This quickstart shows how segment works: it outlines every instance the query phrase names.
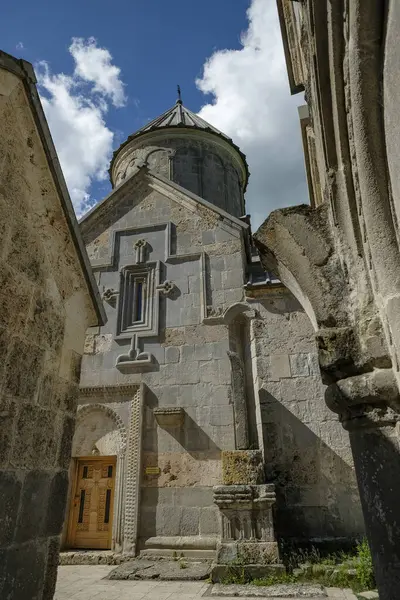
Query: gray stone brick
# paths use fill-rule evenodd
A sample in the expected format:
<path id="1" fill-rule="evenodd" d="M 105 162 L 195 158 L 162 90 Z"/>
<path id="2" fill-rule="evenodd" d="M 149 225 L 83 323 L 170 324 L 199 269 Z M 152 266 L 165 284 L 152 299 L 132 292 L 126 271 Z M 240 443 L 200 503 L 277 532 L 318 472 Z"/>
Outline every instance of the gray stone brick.
<path id="1" fill-rule="evenodd" d="M 274 354 L 270 356 L 270 366 L 269 379 L 273 381 L 277 381 L 282 378 L 290 378 L 291 376 L 289 357 L 287 354 Z"/>
<path id="2" fill-rule="evenodd" d="M 233 425 L 233 406 L 212 406 L 210 410 L 210 424 L 213 426 L 229 426 Z"/>
<path id="3" fill-rule="evenodd" d="M 202 232 L 202 244 L 205 245 L 211 244 L 215 243 L 215 231 L 213 230 L 210 230 Z"/>
<path id="4" fill-rule="evenodd" d="M 201 361 L 199 364 L 199 374 L 201 382 L 207 382 L 216 384 L 220 383 L 218 367 L 218 363 L 215 361 Z"/>
<path id="5" fill-rule="evenodd" d="M 309 356 L 306 354 L 295 354 L 289 356 L 290 362 L 290 368 L 292 377 L 305 377 L 309 375 Z"/>
<path id="6" fill-rule="evenodd" d="M 194 360 L 194 356 L 195 348 L 194 344 L 190 344 L 181 347 L 181 356 L 182 362 L 190 362 Z"/>
<path id="7" fill-rule="evenodd" d="M 316 375 L 316 376 L 320 375 L 320 368 L 319 364 L 318 355 L 317 353 L 311 353 L 309 354 L 308 355 L 308 363 L 310 375 Z"/>
<path id="8" fill-rule="evenodd" d="M 190 325 L 195 325 L 200 323 L 200 313 L 199 308 L 188 307 L 181 309 L 180 314 L 180 324 L 185 326 Z"/>
<path id="9" fill-rule="evenodd" d="M 228 272 L 223 271 L 222 276 L 222 286 L 224 290 L 227 290 L 241 287 L 244 283 L 244 277 L 242 269 L 235 269 Z"/>
<path id="10" fill-rule="evenodd" d="M 203 361 L 207 361 L 212 359 L 213 357 L 213 349 L 211 344 L 195 344 L 195 349 L 194 354 L 195 360 Z"/>
<path id="11" fill-rule="evenodd" d="M 165 348 L 165 362 L 166 364 L 173 363 L 178 363 L 180 359 L 180 351 L 179 347 L 174 346 L 170 346 L 170 347 Z"/>
<path id="12" fill-rule="evenodd" d="M 244 300 L 244 292 L 243 288 L 236 288 L 238 289 L 227 290 L 225 293 L 225 301 L 227 305 L 236 304 L 234 303 L 240 302 Z"/>
<path id="13" fill-rule="evenodd" d="M 221 272 L 213 271 L 211 275 L 212 285 L 212 287 L 213 291 L 220 290 L 222 290 L 222 276 Z M 223 294 L 221 297 L 222 297 L 223 300 Z"/>
<path id="14" fill-rule="evenodd" d="M 226 359 L 228 350 L 229 350 L 229 344 L 228 339 L 224 341 L 218 342 L 214 342 L 210 344 L 212 353 L 212 358 L 215 359 Z"/>
<path id="15" fill-rule="evenodd" d="M 231 233 L 221 228 L 218 228 L 215 233 L 215 239 L 216 243 L 226 242 L 230 242 L 235 236 Z"/>
<path id="16" fill-rule="evenodd" d="M 218 511 L 213 508 L 203 508 L 200 512 L 200 516 L 199 529 L 200 535 L 212 535 L 219 531 L 219 518 Z"/>
<path id="17" fill-rule="evenodd" d="M 195 536 L 199 535 L 199 522 L 200 512 L 199 508 L 191 507 L 182 507 L 180 511 L 181 515 L 179 530 L 179 535 L 184 536 Z"/>
<path id="18" fill-rule="evenodd" d="M 213 506 L 213 487 L 205 487 L 195 486 L 197 487 L 181 488 L 177 488 L 175 496 L 175 500 L 178 504 L 182 506 L 193 507 L 204 507 Z"/>
<path id="19" fill-rule="evenodd" d="M 191 294 L 195 294 L 198 295 L 200 291 L 200 277 L 198 276 L 189 276 L 188 280 L 189 286 L 189 290 L 188 290 Z"/>

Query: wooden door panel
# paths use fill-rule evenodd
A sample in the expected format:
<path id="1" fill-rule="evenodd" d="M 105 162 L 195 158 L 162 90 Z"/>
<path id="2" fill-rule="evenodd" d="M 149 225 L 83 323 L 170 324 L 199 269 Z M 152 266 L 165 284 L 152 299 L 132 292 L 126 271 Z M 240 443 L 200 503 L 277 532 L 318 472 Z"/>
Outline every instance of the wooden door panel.
<path id="1" fill-rule="evenodd" d="M 111 548 L 112 519 L 116 461 L 115 457 L 99 457 L 99 459 L 78 459 L 77 474 L 74 494 L 72 500 L 69 543 L 70 547 L 79 548 L 107 549 Z"/>

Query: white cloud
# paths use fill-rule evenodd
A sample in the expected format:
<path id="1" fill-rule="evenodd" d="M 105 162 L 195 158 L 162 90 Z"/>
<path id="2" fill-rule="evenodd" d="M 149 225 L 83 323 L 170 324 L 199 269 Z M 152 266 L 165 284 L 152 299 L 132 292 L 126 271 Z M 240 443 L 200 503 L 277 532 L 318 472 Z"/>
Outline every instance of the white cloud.
<path id="1" fill-rule="evenodd" d="M 126 99 L 124 91 L 124 85 L 120 79 L 121 69 L 111 63 L 112 57 L 110 53 L 107 49 L 98 47 L 95 39 L 92 37 L 87 40 L 80 38 L 73 38 L 69 50 L 76 63 L 75 72 L 75 76 L 79 77 L 86 81 L 94 84 L 93 90 L 101 94 L 110 99 L 115 107 L 123 107 L 126 103 Z"/>
<path id="2" fill-rule="evenodd" d="M 106 89 L 107 76 L 100 81 L 95 79 L 96 69 L 100 72 L 102 66 L 110 71 L 109 79 L 116 78 L 116 90 L 123 92 L 123 85 L 119 78 L 119 70 L 111 64 L 111 57 L 106 50 L 97 48 L 95 41 L 91 38 L 86 42 L 79 40 L 79 50 L 76 55 L 76 40 L 73 40 L 70 50 L 77 64 L 72 75 L 52 74 L 48 63 L 44 61 L 36 65 L 39 88 L 44 109 L 77 216 L 80 217 L 98 200 L 91 198 L 89 192 L 92 182 L 107 180 L 107 171 L 111 157 L 114 135 L 105 123 L 104 118 L 109 106 L 108 101 L 119 107 L 123 97 L 116 92 L 116 96 Z M 80 76 L 85 64 L 90 64 L 86 77 Z M 97 55 L 98 67 L 95 66 Z M 85 47 L 89 50 L 85 54 Z M 95 50 L 101 51 L 98 55 Z M 86 82 L 90 82 L 89 87 Z"/>
<path id="3" fill-rule="evenodd" d="M 16 44 L 16 48 L 17 50 L 21 50 L 25 49 L 23 42 L 19 42 Z"/>
<path id="4" fill-rule="evenodd" d="M 247 155 L 251 176 L 246 198 L 248 211 L 252 214 L 253 229 L 259 226 L 272 209 L 280 206 L 308 202 L 308 193 L 306 187 L 299 121 L 296 106 L 302 103 L 302 97 L 290 95 L 281 38 L 275 2 L 268 0 L 252 0 L 248 13 L 249 27 L 241 37 L 242 46 L 240 50 L 224 50 L 215 52 L 205 63 L 202 78 L 196 82 L 201 92 L 214 94 L 213 102 L 202 107 L 200 115 L 233 139 Z"/>

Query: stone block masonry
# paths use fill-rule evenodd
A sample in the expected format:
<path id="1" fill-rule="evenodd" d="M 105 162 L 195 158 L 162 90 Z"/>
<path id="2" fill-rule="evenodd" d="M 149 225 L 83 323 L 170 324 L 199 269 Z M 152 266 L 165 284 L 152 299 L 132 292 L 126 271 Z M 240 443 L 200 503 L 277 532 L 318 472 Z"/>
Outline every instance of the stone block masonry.
<path id="1" fill-rule="evenodd" d="M 0 152 L 2 159 L 0 170 L 0 313 L 0 598 L 17 600 L 49 600 L 53 597 L 57 571 L 60 535 L 64 517 L 68 483 L 68 472 L 77 401 L 81 358 L 86 327 L 103 323 L 105 317 L 87 259 L 61 173 L 54 165 L 57 160 L 34 84 L 32 67 L 0 52 Z"/>

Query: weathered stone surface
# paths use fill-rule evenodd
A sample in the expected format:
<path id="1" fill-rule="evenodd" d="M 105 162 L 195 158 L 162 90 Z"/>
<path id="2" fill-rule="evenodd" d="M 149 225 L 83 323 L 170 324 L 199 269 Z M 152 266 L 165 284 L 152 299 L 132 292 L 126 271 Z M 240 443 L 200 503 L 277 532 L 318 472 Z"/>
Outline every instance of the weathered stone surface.
<path id="1" fill-rule="evenodd" d="M 286 600 L 289 598 L 317 598 L 317 600 L 327 597 L 327 594 L 323 587 L 318 585 L 294 584 L 283 584 L 268 586 L 238 585 L 224 585 L 216 583 L 211 590 L 211 597 L 247 597 L 283 598 Z"/>
<path id="2" fill-rule="evenodd" d="M 2 123 L 0 138 L 1 165 L 0 170 L 0 227 L 2 231 L 0 265 L 0 578 L 0 597 L 17 600 L 37 599 L 50 600 L 54 594 L 61 529 L 64 517 L 75 406 L 68 395 L 69 385 L 77 376 L 79 361 L 73 359 L 82 352 L 86 327 L 103 321 L 105 317 L 67 192 L 34 83 L 32 66 L 0 52 L 0 119 Z"/>
<path id="3" fill-rule="evenodd" d="M 122 564 L 112 571 L 107 577 L 107 579 L 115 580 L 150 579 L 173 580 L 190 580 L 194 581 L 207 579 L 210 575 L 211 569 L 210 563 L 206 561 L 202 562 L 186 561 L 183 559 L 172 561 L 158 561 L 154 562 L 143 559 L 140 559 Z"/>
<path id="4" fill-rule="evenodd" d="M 326 1 L 315 2 L 312 14 L 303 4 L 279 0 L 278 6 L 292 92 L 305 88 L 310 110 L 302 107 L 302 128 L 312 206 L 288 208 L 273 212 L 255 236 L 262 258 L 292 291 L 307 312 L 315 329 L 322 376 L 327 386 L 326 397 L 329 408 L 338 414 L 345 428 L 350 431 L 351 446 L 380 596 L 384 600 L 395 597 L 400 586 L 399 527 L 393 524 L 393 512 L 399 502 L 400 478 L 392 470 L 392 462 L 398 462 L 398 425 L 400 417 L 399 371 L 400 341 L 400 270 L 398 238 L 399 178 L 397 151 L 399 122 L 395 100 L 399 77 L 395 67 L 398 51 L 395 42 L 400 26 L 398 10 L 392 4 L 390 9 L 371 1 L 356 0 L 343 8 Z"/>
<path id="5" fill-rule="evenodd" d="M 222 454 L 222 465 L 223 481 L 224 485 L 253 484 L 261 483 L 263 479 L 263 469 L 262 456 L 259 450 L 238 450 L 236 451 L 224 451 Z"/>

